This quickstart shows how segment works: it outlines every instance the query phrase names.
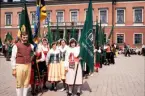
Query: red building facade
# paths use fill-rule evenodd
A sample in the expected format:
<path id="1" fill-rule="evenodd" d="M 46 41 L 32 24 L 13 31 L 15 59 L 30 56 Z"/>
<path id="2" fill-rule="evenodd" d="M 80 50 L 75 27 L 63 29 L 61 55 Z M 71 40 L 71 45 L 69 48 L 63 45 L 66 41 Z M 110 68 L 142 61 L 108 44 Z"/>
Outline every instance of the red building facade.
<path id="1" fill-rule="evenodd" d="M 96 19 L 101 20 L 102 24 L 105 28 L 106 39 L 110 33 L 110 32 L 112 25 L 114 25 L 114 29 L 113 36 L 111 39 L 112 42 L 121 45 L 124 43 L 130 44 L 133 47 L 139 47 L 143 44 L 145 44 L 145 1 L 141 0 L 119 0 L 114 4 L 112 4 L 112 0 L 93 0 L 93 11 L 94 31 L 95 29 Z M 81 34 L 81 31 L 83 28 L 85 18 L 89 0 L 65 0 L 61 1 L 55 0 L 50 1 L 46 0 L 46 5 L 48 16 L 48 17 L 51 23 L 50 24 L 52 32 L 56 32 L 56 27 L 57 17 L 58 15 L 59 29 L 61 37 L 61 39 L 66 31 L 69 35 L 71 32 L 72 26 L 72 22 L 74 22 L 74 27 L 76 28 L 77 32 L 78 40 Z M 11 32 L 14 38 L 15 37 L 16 37 L 19 27 L 20 15 L 20 13 L 22 9 L 22 3 L 20 2 L 15 2 L 13 3 L 2 3 L 1 10 L 1 17 L 0 15 L 1 21 L 0 29 L 1 33 L 1 37 L 3 38 L 7 32 Z M 27 2 L 29 18 L 32 26 L 32 30 L 34 27 L 35 19 L 36 7 L 35 2 Z M 47 26 L 48 22 L 46 19 L 45 21 L 41 23 L 41 32 L 42 34 L 46 32 L 47 32 Z"/>

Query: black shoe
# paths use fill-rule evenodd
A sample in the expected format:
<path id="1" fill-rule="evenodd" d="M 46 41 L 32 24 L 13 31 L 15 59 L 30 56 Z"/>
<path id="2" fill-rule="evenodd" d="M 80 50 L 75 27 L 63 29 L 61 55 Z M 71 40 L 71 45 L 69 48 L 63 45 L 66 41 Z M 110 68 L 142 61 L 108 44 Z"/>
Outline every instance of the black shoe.
<path id="1" fill-rule="evenodd" d="M 54 90 L 54 86 L 53 85 L 50 89 L 50 91 L 53 91 Z"/>
<path id="2" fill-rule="evenodd" d="M 78 93 L 77 92 L 77 96 L 80 96 L 82 94 Z"/>
<path id="3" fill-rule="evenodd" d="M 43 87 L 44 90 L 47 90 L 48 89 L 45 84 Z"/>
<path id="4" fill-rule="evenodd" d="M 68 93 L 67 96 L 72 96 L 72 93 Z"/>

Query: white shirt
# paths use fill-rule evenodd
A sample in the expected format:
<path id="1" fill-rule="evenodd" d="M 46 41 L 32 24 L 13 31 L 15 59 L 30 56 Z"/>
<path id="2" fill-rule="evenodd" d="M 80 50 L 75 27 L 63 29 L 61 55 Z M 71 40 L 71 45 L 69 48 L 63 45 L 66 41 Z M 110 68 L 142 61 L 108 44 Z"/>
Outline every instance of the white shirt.
<path id="1" fill-rule="evenodd" d="M 40 51 L 41 53 L 41 58 L 39 59 L 37 59 L 41 62 L 45 61 L 45 56 L 40 46 L 39 46 L 37 50 L 35 51 L 39 53 Z"/>
<path id="2" fill-rule="evenodd" d="M 68 48 L 68 46 L 66 44 L 64 47 L 60 46 L 59 48 L 60 52 L 65 52 Z"/>
<path id="3" fill-rule="evenodd" d="M 15 44 L 12 49 L 11 62 L 12 69 L 16 69 L 16 60 L 17 50 L 17 46 Z M 33 51 L 34 49 L 34 47 L 31 43 L 31 47 Z M 25 51 L 25 50 L 24 49 L 24 51 Z"/>

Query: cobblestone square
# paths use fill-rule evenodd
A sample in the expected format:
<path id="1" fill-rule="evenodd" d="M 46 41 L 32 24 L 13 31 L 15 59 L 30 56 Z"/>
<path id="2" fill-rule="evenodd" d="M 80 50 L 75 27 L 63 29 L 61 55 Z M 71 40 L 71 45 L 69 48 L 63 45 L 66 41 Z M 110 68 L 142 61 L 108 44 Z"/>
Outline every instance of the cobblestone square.
<path id="1" fill-rule="evenodd" d="M 94 73 L 93 76 L 89 77 L 89 78 L 84 80 L 84 85 L 83 83 L 82 89 L 83 93 L 82 96 L 143 96 L 145 95 L 144 86 L 145 82 L 144 77 L 145 73 L 144 67 L 145 61 L 145 57 L 140 56 L 136 55 L 129 57 L 124 57 L 123 55 L 119 55 L 116 59 L 115 57 L 116 63 L 115 65 L 105 66 L 104 65 L 102 69 L 99 69 L 99 73 Z M 6 61 L 5 58 L 1 57 L 0 58 L 0 96 L 16 96 L 15 87 L 15 79 L 11 74 L 11 67 L 10 62 Z M 65 92 L 61 92 L 57 91 L 58 92 L 53 92 L 48 90 L 47 92 L 44 92 L 42 96 L 66 96 Z M 91 88 L 92 92 L 89 91 Z"/>

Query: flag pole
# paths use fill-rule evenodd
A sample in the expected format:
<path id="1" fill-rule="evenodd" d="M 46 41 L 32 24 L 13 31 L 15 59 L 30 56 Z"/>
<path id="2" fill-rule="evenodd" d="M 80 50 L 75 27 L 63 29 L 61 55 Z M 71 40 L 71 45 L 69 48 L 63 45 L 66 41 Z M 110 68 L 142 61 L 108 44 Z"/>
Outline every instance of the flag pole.
<path id="1" fill-rule="evenodd" d="M 72 89 L 72 95 L 74 96 L 74 90 L 76 81 L 77 73 L 78 73 L 79 61 L 77 64 L 77 68 L 76 69 L 74 81 Z"/>

